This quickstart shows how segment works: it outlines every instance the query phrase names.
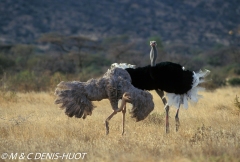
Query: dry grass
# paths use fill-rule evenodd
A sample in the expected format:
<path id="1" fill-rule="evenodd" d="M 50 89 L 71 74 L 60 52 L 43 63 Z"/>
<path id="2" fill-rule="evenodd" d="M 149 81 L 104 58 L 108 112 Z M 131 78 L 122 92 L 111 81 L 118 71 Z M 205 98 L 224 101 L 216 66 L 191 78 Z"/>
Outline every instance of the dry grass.
<path id="1" fill-rule="evenodd" d="M 180 120 L 181 124 L 179 132 L 175 133 L 175 123 L 174 118 L 175 112 L 175 108 L 171 108 L 170 113 L 170 125 L 171 133 L 166 135 L 164 130 L 165 124 L 163 105 L 158 96 L 154 92 L 155 109 L 151 115 L 145 120 L 137 123 L 127 114 L 125 135 L 121 136 L 121 112 L 110 121 L 110 134 L 106 137 L 104 122 L 105 118 L 112 112 L 108 100 L 104 100 L 100 102 L 94 102 L 97 107 L 93 112 L 93 115 L 87 117 L 84 122 L 82 119 L 68 118 L 57 106 L 53 104 L 54 100 L 53 94 L 45 93 L 0 93 L 0 135 L 0 154 L 5 152 L 9 153 L 13 152 L 22 153 L 34 153 L 38 152 L 45 153 L 66 153 L 87 152 L 86 158 L 82 161 L 151 161 L 217 161 L 221 162 L 234 161 L 240 161 L 240 118 L 239 110 L 234 105 L 234 99 L 236 95 L 240 96 L 240 88 L 225 88 L 210 92 L 202 92 L 203 97 L 196 105 L 192 105 L 188 110 L 180 109 Z"/>

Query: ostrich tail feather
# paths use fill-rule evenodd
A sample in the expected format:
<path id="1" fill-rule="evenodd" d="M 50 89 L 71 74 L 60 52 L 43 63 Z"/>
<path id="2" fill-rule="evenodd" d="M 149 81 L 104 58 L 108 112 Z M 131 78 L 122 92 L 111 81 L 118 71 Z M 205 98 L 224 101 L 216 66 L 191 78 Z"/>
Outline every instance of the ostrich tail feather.
<path id="1" fill-rule="evenodd" d="M 198 101 L 202 96 L 197 94 L 199 91 L 203 91 L 205 89 L 201 87 L 200 88 L 199 84 L 205 82 L 205 77 L 210 74 L 210 71 L 208 70 L 201 71 L 197 72 L 198 73 L 193 72 L 193 77 L 192 88 L 187 92 L 183 94 L 167 93 L 166 94 L 166 95 L 168 99 L 168 104 L 169 106 L 173 106 L 177 108 L 179 108 L 182 103 L 183 107 L 187 109 L 188 107 L 188 101 L 192 102 L 193 103 L 197 103 Z"/>
<path id="2" fill-rule="evenodd" d="M 60 82 L 57 86 L 56 91 L 55 89 L 55 94 L 57 97 L 56 101 L 55 99 L 55 104 L 60 104 L 60 108 L 63 109 L 65 109 L 65 114 L 69 116 L 69 117 L 73 117 L 74 116 L 78 118 L 82 118 L 85 119 L 87 115 L 91 115 L 94 107 L 92 103 L 87 97 L 86 93 L 85 92 L 84 86 L 82 82 L 74 81 L 72 82 Z"/>

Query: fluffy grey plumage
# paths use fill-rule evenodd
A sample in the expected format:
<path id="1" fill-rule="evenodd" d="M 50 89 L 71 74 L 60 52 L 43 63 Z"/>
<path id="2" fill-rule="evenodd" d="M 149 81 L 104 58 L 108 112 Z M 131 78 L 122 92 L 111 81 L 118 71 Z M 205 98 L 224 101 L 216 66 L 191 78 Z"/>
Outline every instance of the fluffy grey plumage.
<path id="1" fill-rule="evenodd" d="M 130 112 L 133 117 L 138 121 L 145 119 L 152 110 L 153 110 L 154 106 L 152 95 L 148 91 L 144 91 L 136 88 L 131 84 L 131 78 L 127 71 L 123 69 L 119 68 L 111 68 L 106 72 L 102 78 L 96 79 L 92 79 L 86 82 L 72 81 L 74 82 L 62 82 L 58 84 L 56 89 L 55 94 L 57 98 L 55 102 L 57 104 L 61 104 L 60 108 L 65 109 L 65 113 L 70 117 L 74 117 L 81 118 L 85 119 L 87 115 L 91 115 L 94 107 L 91 101 L 99 101 L 103 99 L 109 99 L 113 110 L 118 110 L 118 100 L 122 98 L 124 92 L 129 92 L 131 99 L 132 108 Z"/>

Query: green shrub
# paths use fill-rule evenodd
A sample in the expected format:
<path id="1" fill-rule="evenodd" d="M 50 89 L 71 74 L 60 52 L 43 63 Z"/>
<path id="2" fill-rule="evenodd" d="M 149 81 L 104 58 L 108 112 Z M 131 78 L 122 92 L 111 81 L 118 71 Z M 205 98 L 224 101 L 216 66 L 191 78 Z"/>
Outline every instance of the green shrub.
<path id="1" fill-rule="evenodd" d="M 216 57 L 209 57 L 207 61 L 207 63 L 213 66 L 221 66 L 223 61 L 222 58 L 218 57 L 214 56 Z"/>
<path id="2" fill-rule="evenodd" d="M 2 74 L 4 70 L 10 67 L 11 67 L 15 66 L 15 62 L 11 59 L 10 59 L 3 55 L 0 55 L 0 74 Z"/>
<path id="3" fill-rule="evenodd" d="M 212 72 L 211 72 L 209 77 L 208 77 L 205 79 L 210 81 L 208 81 L 204 83 L 203 82 L 203 87 L 204 87 L 209 90 L 214 90 L 218 88 L 226 85 L 225 76 L 220 73 Z"/>
<path id="4" fill-rule="evenodd" d="M 234 73 L 238 75 L 240 75 L 240 67 L 236 67 L 235 69 L 234 67 Z"/>
<path id="5" fill-rule="evenodd" d="M 35 73 L 34 71 L 24 70 L 26 71 L 22 71 L 14 75 L 9 75 L 7 78 L 6 82 L 7 86 L 6 85 L 7 90 L 16 91 L 22 91 L 26 92 L 31 91 L 44 91 L 48 90 L 49 87 L 50 77 L 48 74 L 42 73 Z"/>
<path id="6" fill-rule="evenodd" d="M 228 80 L 229 85 L 234 86 L 240 86 L 240 78 L 232 78 Z"/>

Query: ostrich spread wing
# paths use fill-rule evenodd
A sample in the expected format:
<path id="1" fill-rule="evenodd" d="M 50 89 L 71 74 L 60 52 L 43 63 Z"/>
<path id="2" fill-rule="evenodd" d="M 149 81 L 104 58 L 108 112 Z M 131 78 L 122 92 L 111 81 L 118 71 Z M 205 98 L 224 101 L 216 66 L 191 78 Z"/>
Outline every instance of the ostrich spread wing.
<path id="1" fill-rule="evenodd" d="M 122 98 L 123 93 L 127 92 L 130 94 L 132 107 L 131 112 L 132 116 L 138 121 L 145 119 L 152 110 L 153 110 L 154 106 L 152 95 L 148 91 L 144 91 L 136 88 L 131 84 L 131 78 L 126 70 L 119 68 L 112 68 L 105 73 L 103 77 L 96 80 L 94 79 L 90 80 L 87 82 L 80 82 L 76 81 L 70 82 L 63 82 L 59 83 L 56 89 L 55 94 L 57 98 L 55 102 L 56 104 L 60 104 L 62 109 L 65 109 L 65 113 L 70 117 L 74 117 L 81 118 L 85 119 L 87 115 L 91 115 L 94 107 L 91 101 L 98 101 L 102 99 L 108 98 L 110 101 L 113 110 L 118 109 L 118 100 Z"/>
<path id="2" fill-rule="evenodd" d="M 132 100 L 131 103 L 132 104 L 132 108 L 130 112 L 133 118 L 136 118 L 136 121 L 139 121 L 145 119 L 150 113 L 154 108 L 153 98 L 151 94 L 147 91 L 142 90 L 138 89 L 133 86 L 132 86 L 129 92 Z"/>
<path id="3" fill-rule="evenodd" d="M 92 103 L 88 98 L 85 91 L 84 86 L 82 82 L 72 81 L 74 82 L 60 82 L 57 86 L 57 87 L 55 91 L 55 96 L 56 94 L 57 98 L 55 101 L 55 104 L 59 104 L 61 105 L 60 108 L 65 109 L 65 114 L 69 116 L 69 117 L 73 117 L 74 116 L 78 118 L 82 118 L 85 119 L 87 115 L 91 115 L 94 108 L 94 107 Z"/>

